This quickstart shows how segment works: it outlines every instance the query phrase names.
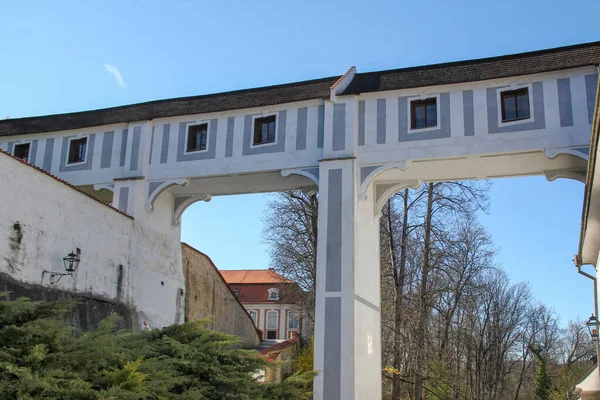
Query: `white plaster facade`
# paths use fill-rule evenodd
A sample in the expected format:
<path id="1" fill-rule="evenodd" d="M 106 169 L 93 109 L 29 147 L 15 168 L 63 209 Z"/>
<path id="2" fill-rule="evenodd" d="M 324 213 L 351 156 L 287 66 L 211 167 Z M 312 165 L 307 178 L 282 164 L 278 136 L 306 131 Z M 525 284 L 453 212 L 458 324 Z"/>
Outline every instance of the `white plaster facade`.
<path id="1" fill-rule="evenodd" d="M 470 75 L 464 82 L 406 87 L 345 92 L 361 75 L 353 68 L 332 85 L 327 96 L 301 100 L 279 101 L 241 109 L 227 109 L 183 115 L 156 116 L 140 122 L 124 118 L 122 123 L 63 131 L 16 133 L 0 138 L 0 147 L 10 152 L 16 143 L 30 139 L 35 156 L 29 160 L 74 184 L 113 189 L 113 204 L 135 217 L 132 257 L 144 272 L 134 284 L 136 301 L 148 301 L 150 309 L 162 307 L 177 311 L 174 296 L 158 297 L 153 288 L 154 276 L 169 276 L 169 294 L 182 283 L 177 252 L 181 214 L 195 201 L 210 200 L 211 196 L 299 189 L 319 192 L 317 296 L 315 335 L 315 368 L 320 372 L 315 380 L 314 399 L 378 399 L 381 392 L 379 253 L 378 221 L 382 205 L 393 192 L 429 181 L 461 180 L 544 174 L 550 181 L 563 176 L 584 181 L 587 164 L 592 120 L 600 59 L 596 44 L 587 44 L 593 57 L 577 66 L 541 68 L 532 73 L 515 73 L 473 82 Z M 498 91 L 522 87 L 530 88 L 531 115 L 527 120 L 506 124 L 499 120 Z M 420 132 L 409 128 L 411 98 L 438 98 L 438 125 Z M 276 143 L 266 146 L 252 146 L 253 120 L 258 115 L 277 115 Z M 190 123 L 209 121 L 208 149 L 200 154 L 185 153 L 186 128 Z M 75 135 L 89 135 L 89 161 L 72 167 L 65 164 L 68 139 Z M 568 65 L 576 48 L 549 52 L 560 56 Z M 524 66 L 536 53 L 518 58 Z M 11 123 L 0 121 L 0 130 Z M 482 60 L 478 66 L 496 62 Z M 47 119 L 58 122 L 59 115 Z M 163 257 L 170 262 L 154 262 Z"/>
<path id="2" fill-rule="evenodd" d="M 301 322 L 299 314 L 295 305 L 291 304 L 263 303 L 242 303 L 254 321 L 255 325 L 262 333 L 263 339 L 269 339 L 267 331 L 276 330 L 277 334 L 271 339 L 278 340 L 286 340 L 292 338 L 295 334 L 300 332 Z M 276 321 L 276 325 L 268 325 L 268 318 L 271 314 Z M 295 315 L 296 323 L 291 322 L 291 315 Z"/>
<path id="3" fill-rule="evenodd" d="M 181 254 L 168 246 L 171 237 L 179 237 L 178 228 L 173 227 L 167 240 L 149 232 L 144 224 L 160 222 L 156 220 L 136 221 L 41 172 L 0 152 L 0 180 L 4 187 L 0 194 L 0 271 L 21 282 L 44 285 L 71 292 L 124 303 L 137 311 L 139 322 L 147 320 L 152 327 L 166 326 L 183 321 L 183 295 L 179 288 L 185 288 L 181 269 Z M 65 273 L 62 258 L 77 248 L 81 248 L 81 262 L 73 277 L 64 276 L 55 284 L 50 284 L 50 274 L 42 271 Z M 170 266 L 170 274 L 164 273 L 155 265 Z M 160 202 L 168 202 L 170 197 L 166 196 Z M 167 220 L 170 227 L 170 214 Z M 180 306 L 178 299 L 182 297 Z"/>

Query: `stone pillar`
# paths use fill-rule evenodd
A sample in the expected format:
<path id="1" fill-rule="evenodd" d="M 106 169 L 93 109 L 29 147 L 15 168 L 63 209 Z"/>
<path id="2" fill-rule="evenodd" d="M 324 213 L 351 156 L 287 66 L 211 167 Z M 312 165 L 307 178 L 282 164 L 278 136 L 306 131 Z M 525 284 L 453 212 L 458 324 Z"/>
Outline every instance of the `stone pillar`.
<path id="1" fill-rule="evenodd" d="M 381 398 L 381 363 L 379 241 L 379 213 L 374 208 L 374 196 L 367 194 L 366 200 L 358 200 L 359 177 L 357 160 L 353 157 L 320 161 L 319 172 L 320 179 L 318 235 L 315 341 L 315 368 L 320 374 L 315 378 L 314 395 L 315 400 L 354 400 L 363 399 L 376 400 Z"/>

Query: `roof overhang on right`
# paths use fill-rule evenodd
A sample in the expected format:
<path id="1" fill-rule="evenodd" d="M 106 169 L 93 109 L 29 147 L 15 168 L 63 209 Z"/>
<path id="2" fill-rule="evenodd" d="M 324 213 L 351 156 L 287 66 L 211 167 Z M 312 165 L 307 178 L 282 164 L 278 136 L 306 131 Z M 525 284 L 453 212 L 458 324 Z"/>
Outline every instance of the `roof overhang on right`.
<path id="1" fill-rule="evenodd" d="M 597 168 L 597 161 L 600 157 L 600 149 L 598 145 L 600 129 L 600 80 L 599 78 L 596 96 L 595 109 L 591 132 L 588 165 L 585 188 L 579 248 L 576 263 L 578 266 L 589 264 L 596 266 L 598 260 L 600 249 L 600 168 Z"/>

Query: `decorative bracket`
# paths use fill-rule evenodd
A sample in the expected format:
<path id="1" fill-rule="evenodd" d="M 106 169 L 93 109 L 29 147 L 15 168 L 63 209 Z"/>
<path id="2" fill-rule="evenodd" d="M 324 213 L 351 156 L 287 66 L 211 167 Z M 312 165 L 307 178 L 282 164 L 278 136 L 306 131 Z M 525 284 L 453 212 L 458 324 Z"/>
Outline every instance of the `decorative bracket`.
<path id="1" fill-rule="evenodd" d="M 360 170 L 361 183 L 358 197 L 359 201 L 365 201 L 367 198 L 367 194 L 366 194 L 368 186 L 374 181 L 375 177 L 387 170 L 394 169 L 398 169 L 402 171 L 408 169 L 409 165 L 407 161 L 399 161 L 399 162 L 383 165 L 361 167 Z"/>
<path id="2" fill-rule="evenodd" d="M 568 148 L 556 148 L 546 149 L 544 152 L 545 156 L 550 159 L 554 159 L 560 155 L 566 154 L 574 156 L 582 159 L 588 162 L 589 154 L 589 146 L 580 146 L 582 147 Z"/>
<path id="3" fill-rule="evenodd" d="M 315 183 L 318 188 L 319 184 L 319 166 L 315 167 L 307 168 L 285 169 L 281 170 L 281 175 L 284 177 L 288 177 L 293 174 L 300 175 L 306 177 L 310 179 Z"/>
<path id="4" fill-rule="evenodd" d="M 547 180 L 551 182 L 559 178 L 566 178 L 576 180 L 585 184 L 586 180 L 586 175 L 585 171 L 581 172 L 565 170 L 551 170 L 549 171 L 545 171 L 543 172 Z"/>
<path id="5" fill-rule="evenodd" d="M 149 212 L 153 211 L 154 207 L 154 203 L 158 196 L 171 186 L 179 185 L 184 187 L 188 186 L 190 182 L 188 178 L 181 178 L 177 179 L 172 179 L 160 181 L 148 182 L 148 195 L 145 206 L 146 211 Z"/>
<path id="6" fill-rule="evenodd" d="M 173 226 L 180 226 L 181 222 L 181 218 L 186 209 L 194 203 L 200 201 L 209 202 L 213 197 L 209 194 L 204 194 L 202 195 L 188 196 L 180 197 L 176 197 L 174 202 L 173 217 L 172 222 Z"/>
<path id="7" fill-rule="evenodd" d="M 422 185 L 422 181 L 414 179 L 404 180 L 392 183 L 375 184 L 375 189 L 374 214 L 380 217 L 384 205 L 387 200 L 392 196 L 397 193 L 401 190 L 408 188 L 417 189 Z"/>
<path id="8" fill-rule="evenodd" d="M 93 185 L 93 189 L 97 191 L 104 190 L 106 190 L 110 191 L 114 193 L 114 183 L 109 183 L 111 184 L 95 184 Z"/>

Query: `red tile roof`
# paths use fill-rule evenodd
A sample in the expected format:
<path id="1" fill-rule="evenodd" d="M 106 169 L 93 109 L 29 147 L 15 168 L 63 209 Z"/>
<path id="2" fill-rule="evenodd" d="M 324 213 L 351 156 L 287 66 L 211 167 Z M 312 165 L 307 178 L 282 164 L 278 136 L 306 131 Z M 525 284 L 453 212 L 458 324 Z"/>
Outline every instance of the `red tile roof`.
<path id="1" fill-rule="evenodd" d="M 258 284 L 281 283 L 293 283 L 293 281 L 287 279 L 272 270 L 220 270 L 222 276 L 228 284 Z"/>

